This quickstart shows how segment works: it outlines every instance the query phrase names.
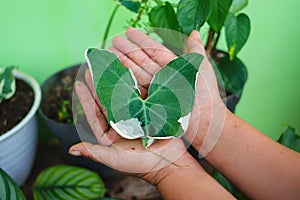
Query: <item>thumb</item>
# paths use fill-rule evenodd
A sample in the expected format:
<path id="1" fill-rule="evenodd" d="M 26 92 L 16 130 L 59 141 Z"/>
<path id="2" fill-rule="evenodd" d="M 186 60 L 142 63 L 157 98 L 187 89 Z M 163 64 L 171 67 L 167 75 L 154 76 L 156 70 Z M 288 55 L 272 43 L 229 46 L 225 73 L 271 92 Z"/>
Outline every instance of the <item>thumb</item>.
<path id="1" fill-rule="evenodd" d="M 189 37 L 186 41 L 186 47 L 187 53 L 199 53 L 203 55 L 204 56 L 206 56 L 206 52 L 204 47 L 200 39 L 199 31 L 195 30 L 193 31 L 192 31 Z"/>
<path id="2" fill-rule="evenodd" d="M 113 152 L 114 152 L 113 148 L 110 148 L 110 147 L 97 144 L 97 145 L 86 142 L 82 142 L 72 146 L 69 150 L 69 154 L 73 155 L 74 156 L 82 156 L 97 162 L 100 162 L 106 165 L 108 164 L 108 162 L 112 157 Z"/>

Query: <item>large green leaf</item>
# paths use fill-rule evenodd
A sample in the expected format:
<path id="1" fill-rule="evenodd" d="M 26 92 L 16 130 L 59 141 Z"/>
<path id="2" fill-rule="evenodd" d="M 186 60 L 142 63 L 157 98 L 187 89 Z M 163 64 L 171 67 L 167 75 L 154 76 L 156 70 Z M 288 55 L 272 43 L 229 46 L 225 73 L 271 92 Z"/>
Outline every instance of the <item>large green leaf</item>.
<path id="1" fill-rule="evenodd" d="M 243 8 L 247 6 L 248 2 L 248 0 L 233 0 L 230 8 L 229 12 L 234 13 L 236 13 L 243 9 Z"/>
<path id="2" fill-rule="evenodd" d="M 3 200 L 25 200 L 25 197 L 23 193 L 19 187 L 11 177 L 4 171 L 0 168 L 0 199 Z"/>
<path id="3" fill-rule="evenodd" d="M 287 147 L 300 153 L 300 136 L 296 134 L 295 128 L 288 126 L 284 132 L 282 134 L 278 140 L 278 142 Z"/>
<path id="4" fill-rule="evenodd" d="M 203 57 L 199 54 L 185 54 L 173 60 L 165 66 L 158 72 L 154 76 L 148 90 L 148 97 L 144 101 L 140 96 L 135 79 L 129 70 L 123 66 L 117 56 L 107 50 L 103 50 L 92 48 L 87 51 L 87 58 L 89 66 L 91 70 L 94 83 L 98 97 L 101 102 L 106 109 L 108 114 L 108 120 L 113 128 L 123 137 L 129 139 L 143 138 L 148 141 L 147 146 L 151 145 L 154 139 L 160 139 L 174 137 L 180 137 L 184 132 L 181 122 L 182 118 L 188 117 L 192 109 L 194 103 L 195 85 L 196 74 L 202 61 Z"/>
<path id="5" fill-rule="evenodd" d="M 102 181 L 99 176 L 95 173 L 89 170 L 83 168 L 71 166 L 63 165 L 57 165 L 49 168 L 40 173 L 34 185 L 33 191 L 35 200 L 45 200 L 68 199 L 93 199 L 102 197 L 106 191 L 106 189 Z"/>
<path id="6" fill-rule="evenodd" d="M 226 39 L 228 50 L 230 57 L 231 61 L 234 58 L 244 45 L 246 42 L 249 36 L 250 32 L 250 21 L 249 17 L 245 14 L 240 14 L 236 17 L 234 14 L 230 13 L 229 12 L 225 22 L 225 29 Z"/>
<path id="7" fill-rule="evenodd" d="M 180 30 L 180 28 L 177 21 L 175 12 L 172 5 L 168 2 L 164 3 L 166 4 L 156 6 L 152 9 L 148 16 L 152 27 L 158 27 L 151 30 L 156 33 L 163 41 L 165 46 L 166 46 L 173 51 L 182 51 L 184 45 L 184 41 L 183 37 L 184 36 L 179 34 Z"/>
<path id="8" fill-rule="evenodd" d="M 159 5 L 152 8 L 150 13 L 149 14 L 149 20 L 152 26 L 155 27 L 165 28 L 177 31 L 179 31 L 179 26 L 177 21 L 175 12 L 172 5 L 168 2 L 167 2 L 163 5 Z"/>
<path id="9" fill-rule="evenodd" d="M 226 91 L 230 92 L 237 96 L 242 92 L 245 82 L 246 84 L 247 76 L 247 71 L 245 66 L 241 60 L 236 57 L 232 60 L 229 59 L 229 55 L 227 53 L 223 52 L 218 52 L 217 54 L 213 55 L 213 58 L 216 65 L 220 73 L 225 86 Z"/>
<path id="10" fill-rule="evenodd" d="M 187 35 L 189 35 L 194 29 L 199 30 L 208 18 L 210 16 L 211 10 L 211 0 L 182 0 L 178 3 L 177 10 L 177 19 L 179 24 L 182 29 L 182 32 Z"/>
<path id="11" fill-rule="evenodd" d="M 212 27 L 215 32 L 220 32 L 223 26 L 227 15 L 229 11 L 230 5 L 231 7 L 232 0 L 211 0 L 212 8 L 211 14 L 208 21 L 209 25 Z"/>
<path id="12" fill-rule="evenodd" d="M 118 0 L 121 4 L 121 5 L 125 7 L 131 11 L 136 12 L 134 13 L 138 13 L 138 11 L 140 7 L 140 2 L 135 0 Z"/>

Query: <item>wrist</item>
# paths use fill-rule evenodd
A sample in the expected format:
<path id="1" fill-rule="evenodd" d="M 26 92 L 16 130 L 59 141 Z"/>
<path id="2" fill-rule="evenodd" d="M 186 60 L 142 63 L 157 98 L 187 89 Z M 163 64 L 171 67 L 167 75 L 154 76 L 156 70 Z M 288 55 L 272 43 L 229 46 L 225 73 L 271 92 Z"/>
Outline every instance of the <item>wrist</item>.
<path id="1" fill-rule="evenodd" d="M 181 174 L 183 173 L 184 174 L 186 170 L 189 170 L 196 167 L 196 168 L 200 168 L 202 169 L 196 161 L 194 159 L 188 152 L 185 152 L 179 159 L 172 163 L 159 170 L 150 172 L 146 174 L 144 174 L 140 177 L 152 185 L 156 186 L 157 188 L 159 187 L 161 183 L 168 182 L 169 179 L 175 175 Z"/>
<path id="2" fill-rule="evenodd" d="M 219 102 L 206 112 L 204 112 L 200 113 L 200 115 L 197 128 L 194 134 L 194 137 L 189 140 L 194 148 L 200 153 L 202 153 L 206 154 L 201 156 L 206 156 L 213 148 L 218 141 L 218 140 L 220 136 L 224 132 L 224 128 L 228 122 L 228 121 L 232 114 L 230 110 L 228 110 L 226 106 L 223 102 Z"/>

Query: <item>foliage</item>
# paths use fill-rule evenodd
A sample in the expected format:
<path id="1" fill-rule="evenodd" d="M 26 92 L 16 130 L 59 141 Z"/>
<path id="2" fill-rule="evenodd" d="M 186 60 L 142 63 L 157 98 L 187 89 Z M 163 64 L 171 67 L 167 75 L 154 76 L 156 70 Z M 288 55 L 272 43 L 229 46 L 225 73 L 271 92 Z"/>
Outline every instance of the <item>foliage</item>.
<path id="1" fill-rule="evenodd" d="M 16 68 L 13 66 L 9 66 L 11 67 L 0 68 L 0 103 L 1 103 L 3 99 L 10 99 L 15 93 L 16 87 L 16 83 L 15 78 L 13 72 L 13 70 Z"/>
<path id="2" fill-rule="evenodd" d="M 221 33 L 222 28 L 225 27 L 225 35 L 227 46 L 227 52 L 225 52 L 228 56 L 223 57 L 223 62 L 217 65 L 222 77 L 227 77 L 224 81 L 224 87 L 228 93 L 232 93 L 236 96 L 242 95 L 241 94 L 247 79 L 247 71 L 244 64 L 237 57 L 237 55 L 245 44 L 248 39 L 250 32 L 250 18 L 244 13 L 239 12 L 248 5 L 248 0 L 184 0 L 170 1 L 156 0 L 152 1 L 146 0 L 117 0 L 118 4 L 137 14 L 136 19 L 129 19 L 129 26 L 146 28 L 148 32 L 152 31 L 159 35 L 163 41 L 164 45 L 173 50 L 172 48 L 176 42 L 173 41 L 183 40 L 183 38 L 175 38 L 167 31 L 159 31 L 150 27 L 164 28 L 180 32 L 186 35 L 190 34 L 192 30 L 200 30 L 206 23 L 210 28 L 206 45 L 206 51 L 211 57 L 213 62 L 216 58 L 214 52 L 218 51 L 217 46 Z M 112 23 L 111 19 L 107 27 L 102 48 L 105 48 L 105 41 L 108 35 L 108 31 Z M 141 21 L 147 21 L 145 18 L 149 18 L 147 23 L 141 23 Z M 112 15 L 115 16 L 115 9 Z"/>
<path id="3" fill-rule="evenodd" d="M 90 199 L 101 198 L 106 193 L 106 189 L 102 181 L 99 176 L 95 173 L 89 170 L 83 168 L 71 166 L 61 165 L 57 165 L 49 168 L 40 173 L 34 185 L 33 191 L 35 200 L 40 200 L 63 199 Z"/>
<path id="4" fill-rule="evenodd" d="M 7 173 L 0 168 L 0 199 L 3 200 L 15 199 L 18 200 L 25 200 L 25 197 L 23 193 L 16 183 L 15 182 Z"/>
<path id="5" fill-rule="evenodd" d="M 187 117 L 192 110 L 194 104 L 195 86 L 196 74 L 203 58 L 200 54 L 184 54 L 173 60 L 156 73 L 151 82 L 148 92 L 148 96 L 145 100 L 141 98 L 134 76 L 130 73 L 129 69 L 123 66 L 117 56 L 110 51 L 93 48 L 87 50 L 87 58 L 92 74 L 96 92 L 102 104 L 106 109 L 108 114 L 108 120 L 113 128 L 123 137 L 129 139 L 143 138 L 144 146 L 148 146 L 152 144 L 156 138 L 163 139 L 182 136 L 184 132 L 180 119 Z M 177 84 L 180 80 L 180 85 Z"/>

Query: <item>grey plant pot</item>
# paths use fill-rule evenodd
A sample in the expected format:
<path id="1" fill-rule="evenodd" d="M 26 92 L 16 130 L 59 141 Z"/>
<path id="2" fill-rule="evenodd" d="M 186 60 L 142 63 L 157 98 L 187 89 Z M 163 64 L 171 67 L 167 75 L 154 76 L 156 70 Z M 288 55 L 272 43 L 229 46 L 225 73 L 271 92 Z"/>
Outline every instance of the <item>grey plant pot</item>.
<path id="1" fill-rule="evenodd" d="M 0 167 L 10 175 L 15 181 L 18 185 L 22 185 L 28 177 L 33 166 L 35 156 L 37 147 L 37 137 L 38 133 L 37 120 L 37 116 L 36 114 L 40 104 L 41 98 L 41 90 L 39 85 L 35 79 L 29 75 L 19 71 L 15 71 L 14 74 L 16 78 L 24 81 L 33 89 L 34 93 L 34 101 L 32 106 L 30 110 L 21 122 L 20 122 L 6 133 L 0 136 Z"/>

